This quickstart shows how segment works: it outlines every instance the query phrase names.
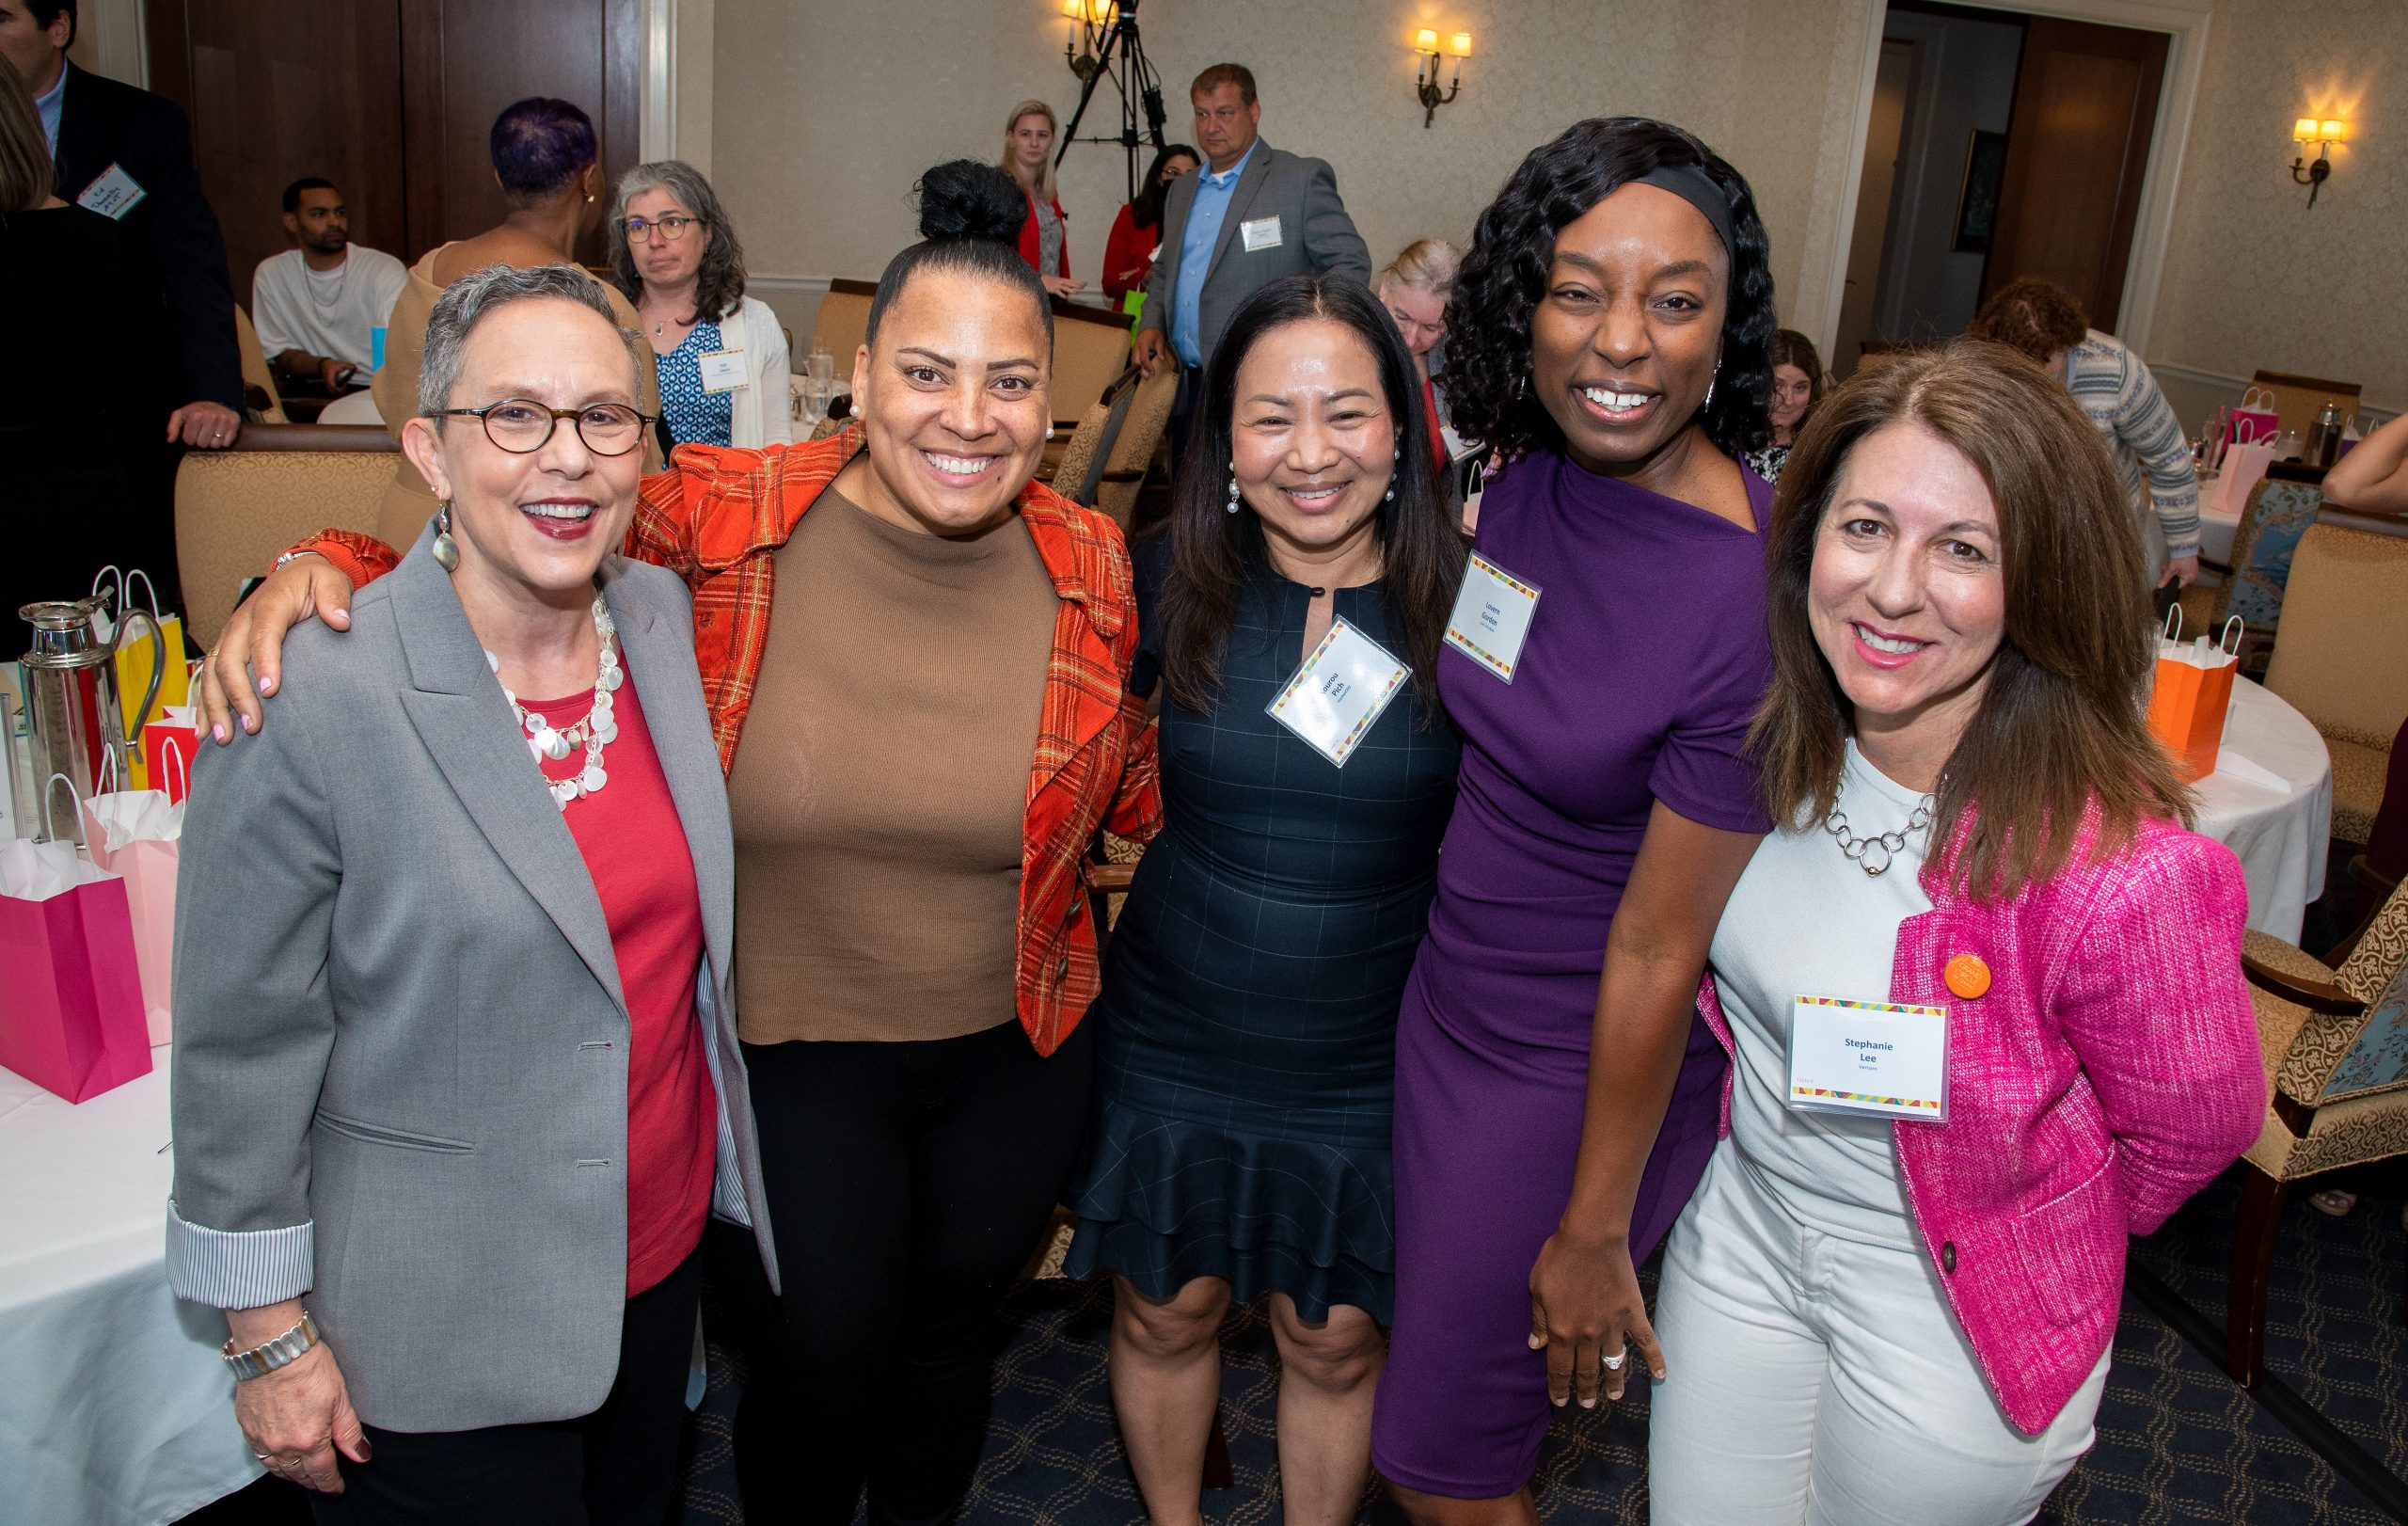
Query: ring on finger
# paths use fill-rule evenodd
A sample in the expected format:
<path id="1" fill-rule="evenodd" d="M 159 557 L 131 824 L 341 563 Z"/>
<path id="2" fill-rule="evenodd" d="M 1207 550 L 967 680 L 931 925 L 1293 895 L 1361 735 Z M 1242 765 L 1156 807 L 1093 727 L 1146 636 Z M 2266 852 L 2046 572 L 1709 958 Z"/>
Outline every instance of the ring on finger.
<path id="1" fill-rule="evenodd" d="M 1608 1372 L 1619 1372 L 1626 1363 L 1628 1353 L 1626 1348 L 1622 1352 L 1601 1356 L 1602 1366 Z"/>

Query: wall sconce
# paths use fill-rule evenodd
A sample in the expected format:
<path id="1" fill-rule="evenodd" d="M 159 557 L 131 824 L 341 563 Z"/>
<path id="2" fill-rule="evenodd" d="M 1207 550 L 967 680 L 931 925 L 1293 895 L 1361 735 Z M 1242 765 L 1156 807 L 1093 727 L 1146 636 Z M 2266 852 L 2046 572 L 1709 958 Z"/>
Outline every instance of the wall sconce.
<path id="1" fill-rule="evenodd" d="M 1070 22 L 1066 39 L 1065 62 L 1083 84 L 1098 73 L 1102 66 L 1097 56 L 1097 42 L 1117 19 L 1117 0 L 1061 0 L 1060 10 Z"/>
<path id="2" fill-rule="evenodd" d="M 2294 183 L 2311 187 L 2307 205 L 2312 208 L 2322 184 L 2332 170 L 2326 151 L 2331 144 L 2346 142 L 2350 131 L 2345 120 L 2301 118 L 2294 122 L 2293 140 L 2303 146 L 2289 167 Z M 2312 163 L 2307 162 L 2305 145 L 2315 144 L 2316 156 Z"/>
<path id="3" fill-rule="evenodd" d="M 1425 130 L 1431 126 L 1437 107 L 1452 102 L 1459 95 L 1461 87 L 1461 63 L 1471 52 L 1472 39 L 1468 32 L 1456 32 L 1451 35 L 1450 51 L 1456 61 L 1450 87 L 1442 92 L 1439 84 L 1441 58 L 1438 34 L 1434 28 L 1418 29 L 1414 39 L 1417 52 L 1425 56 L 1417 72 L 1417 99 L 1425 106 Z"/>

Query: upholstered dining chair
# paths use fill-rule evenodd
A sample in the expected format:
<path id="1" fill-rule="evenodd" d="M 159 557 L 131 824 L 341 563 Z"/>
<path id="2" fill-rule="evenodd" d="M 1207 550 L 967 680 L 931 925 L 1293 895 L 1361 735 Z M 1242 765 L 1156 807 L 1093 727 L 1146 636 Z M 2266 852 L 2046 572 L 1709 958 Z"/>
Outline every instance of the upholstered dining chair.
<path id="1" fill-rule="evenodd" d="M 2252 1386 L 2263 1373 L 2263 1333 L 2269 1278 L 2281 1212 L 2293 1184 L 2321 1172 L 2408 1153 L 2408 885 L 2395 889 L 2337 968 L 2266 933 L 2252 931 L 2244 936 L 2243 954 L 2269 1084 L 2270 1103 L 2258 1140 L 2243 1156 L 2244 1184 L 2235 1233 L 2227 1299 L 2226 1371 L 2242 1386 Z"/>
<path id="2" fill-rule="evenodd" d="M 2344 419 L 2358 410 L 2362 384 L 2260 369 L 2252 377 L 2251 385 L 2272 395 L 2281 426 L 2305 437 L 2326 400 L 2335 402 Z"/>
<path id="3" fill-rule="evenodd" d="M 2326 740 L 2334 769 L 2333 835 L 2348 843 L 2366 843 L 2381 801 L 2390 748 L 2408 712 L 2408 540 L 2316 522 L 2300 537 L 2283 599 L 2283 615 L 2265 685 L 2305 715 Z"/>
<path id="4" fill-rule="evenodd" d="M 1127 416 L 1127 396 L 1137 372 L 1133 366 L 1084 409 L 1072 433 L 1059 450 L 1049 450 L 1049 460 L 1039 468 L 1038 476 L 1063 496 L 1085 506 L 1093 506 L 1098 478 L 1108 459 L 1114 439 Z"/>
<path id="5" fill-rule="evenodd" d="M 1163 443 L 1177 390 L 1177 377 L 1172 368 L 1164 365 L 1152 377 L 1137 380 L 1126 406 L 1126 417 L 1114 440 L 1098 481 L 1095 506 L 1106 513 L 1126 532 L 1130 529 L 1141 489 Z"/>
<path id="6" fill-rule="evenodd" d="M 866 337 L 868 314 L 877 288 L 877 282 L 840 278 L 831 280 L 829 292 L 822 297 L 814 330 L 814 346 L 828 351 L 840 374 L 850 374 L 856 354 Z"/>
<path id="7" fill-rule="evenodd" d="M 178 469 L 174 494 L 175 528 L 188 635 L 203 648 L 213 644 L 237 603 L 244 580 L 268 572 L 278 551 L 326 526 L 373 533 L 399 446 L 381 425 L 248 424 L 228 449 L 184 452 Z"/>
<path id="8" fill-rule="evenodd" d="M 2232 541 L 2231 564 L 2219 586 L 2209 588 L 2194 584 L 2182 590 L 2178 597 L 2185 632 L 2216 634 L 2230 617 L 2238 614 L 2244 626 L 2242 668 L 2253 671 L 2259 665 L 2251 660 L 2258 649 L 2271 644 L 2278 623 L 2296 545 L 2315 518 L 2322 501 L 2319 485 L 2295 470 L 2278 475 L 2273 470 L 2250 491 Z"/>
<path id="9" fill-rule="evenodd" d="M 237 302 L 235 311 L 241 377 L 245 387 L 246 404 L 259 411 L 262 422 L 277 424 L 289 422 L 269 360 L 247 312 Z"/>

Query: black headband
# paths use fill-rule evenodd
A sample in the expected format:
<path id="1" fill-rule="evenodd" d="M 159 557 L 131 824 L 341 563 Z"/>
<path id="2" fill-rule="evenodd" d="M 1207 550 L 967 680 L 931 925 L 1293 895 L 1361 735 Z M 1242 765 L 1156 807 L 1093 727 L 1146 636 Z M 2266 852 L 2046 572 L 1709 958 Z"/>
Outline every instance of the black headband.
<path id="1" fill-rule="evenodd" d="M 1727 196 L 1703 169 L 1690 166 L 1664 166 L 1624 183 L 1647 184 L 1676 195 L 1696 208 L 1710 223 L 1728 253 L 1736 256 L 1733 215 Z"/>

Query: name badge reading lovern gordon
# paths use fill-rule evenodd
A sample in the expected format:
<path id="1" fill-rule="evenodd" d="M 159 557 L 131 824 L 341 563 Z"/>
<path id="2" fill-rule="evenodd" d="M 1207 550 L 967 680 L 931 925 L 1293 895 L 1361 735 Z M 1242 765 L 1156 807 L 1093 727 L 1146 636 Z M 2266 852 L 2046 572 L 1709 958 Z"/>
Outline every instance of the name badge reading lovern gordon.
<path id="1" fill-rule="evenodd" d="M 1945 1122 L 1947 1010 L 1941 1007 L 1895 1004 L 1802 994 L 1793 999 L 1788 1105 L 1795 1110 L 1844 1112 Z"/>
<path id="2" fill-rule="evenodd" d="M 1283 235 L 1280 218 L 1276 215 L 1241 222 L 1240 230 L 1244 249 L 1247 253 L 1282 246 Z"/>
<path id="3" fill-rule="evenodd" d="M 1342 618 L 1336 618 L 1324 637 L 1265 711 L 1340 768 L 1409 676 L 1411 669 Z"/>
<path id="4" fill-rule="evenodd" d="M 1510 685 L 1542 590 L 1513 576 L 1476 552 L 1469 558 L 1457 600 L 1449 619 L 1445 641 Z"/>
<path id="5" fill-rule="evenodd" d="M 122 218 L 148 195 L 146 191 L 119 164 L 114 163 L 87 185 L 75 200 L 77 205 L 115 219 Z"/>
<path id="6" fill-rule="evenodd" d="M 707 393 L 719 393 L 749 386 L 743 353 L 740 349 L 704 353 L 699 358 L 699 369 L 704 390 Z"/>

